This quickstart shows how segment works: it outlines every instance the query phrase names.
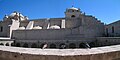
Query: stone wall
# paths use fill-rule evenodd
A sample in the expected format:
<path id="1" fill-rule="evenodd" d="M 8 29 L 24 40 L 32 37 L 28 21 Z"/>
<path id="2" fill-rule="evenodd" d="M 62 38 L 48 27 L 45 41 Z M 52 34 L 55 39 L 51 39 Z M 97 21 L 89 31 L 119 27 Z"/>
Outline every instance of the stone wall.
<path id="1" fill-rule="evenodd" d="M 51 40 L 55 40 L 64 39 L 65 36 L 71 34 L 71 29 L 59 29 L 61 30 L 57 29 L 44 29 L 40 30 L 19 30 L 13 31 L 13 36 L 11 36 L 17 40 L 18 39 L 22 39 L 26 40 L 24 39 L 29 40 L 46 40 L 44 39 Z"/>
<path id="2" fill-rule="evenodd" d="M 85 34 L 86 34 L 86 37 L 99 37 L 103 36 L 104 32 L 104 23 L 103 23 L 99 20 L 96 18 L 92 16 L 87 15 L 86 17 L 85 15 L 84 22 L 84 26 L 83 26 Z"/>
<path id="3" fill-rule="evenodd" d="M 25 21 L 21 21 L 20 24 L 20 26 L 22 26 L 26 27 L 30 21 L 34 21 L 33 27 L 34 26 L 39 26 L 43 28 L 44 29 L 46 29 L 48 25 L 49 22 L 50 24 L 50 26 L 57 25 L 61 27 L 61 23 L 62 19 L 66 19 L 64 18 L 49 18 L 45 19 L 37 19 Z"/>
<path id="4" fill-rule="evenodd" d="M 120 25 L 120 20 L 117 21 L 112 23 L 105 26 L 106 35 L 108 36 L 112 36 L 113 38 L 113 36 L 118 37 L 120 37 L 120 27 L 119 29 Z"/>
<path id="5" fill-rule="evenodd" d="M 11 23 L 9 22 L 0 22 L 0 29 L 2 26 L 2 31 L 0 33 L 0 37 L 9 37 L 10 33 L 9 34 L 10 30 L 10 27 Z"/>
<path id="6" fill-rule="evenodd" d="M 120 44 L 120 37 L 98 37 L 97 40 L 98 45 L 103 46 L 109 45 L 113 45 Z"/>
<path id="7" fill-rule="evenodd" d="M 88 49 L 38 49 L 24 48 L 10 47 L 0 46 L 0 59 L 3 60 L 119 60 L 120 56 L 120 45 L 115 45 L 117 46 L 109 46 L 96 48 Z"/>
<path id="8" fill-rule="evenodd" d="M 61 45 L 64 44 L 65 44 L 67 49 L 70 49 L 81 48 L 81 45 L 86 42 L 89 44 L 90 42 L 91 44 L 91 40 L 17 40 L 16 39 L 15 44 L 17 47 L 24 47 L 25 44 L 27 44 L 27 47 L 30 48 L 41 48 L 42 45 L 46 43 L 47 44 L 47 48 L 52 49 L 57 49 L 61 48 Z M 36 47 L 31 47 L 34 45 Z M 19 43 L 19 46 L 18 45 Z M 54 45 L 54 46 L 53 47 L 53 45 Z"/>

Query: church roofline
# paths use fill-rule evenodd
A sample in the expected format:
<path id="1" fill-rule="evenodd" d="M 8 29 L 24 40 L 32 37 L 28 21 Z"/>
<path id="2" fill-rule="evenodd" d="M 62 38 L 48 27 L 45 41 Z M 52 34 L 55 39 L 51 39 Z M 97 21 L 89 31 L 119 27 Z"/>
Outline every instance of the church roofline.
<path id="1" fill-rule="evenodd" d="M 108 24 L 106 25 L 110 25 L 120 22 L 120 20 L 118 20 L 116 21 Z"/>
<path id="2" fill-rule="evenodd" d="M 29 19 L 29 21 L 41 20 L 44 20 L 51 19 L 49 20 L 54 19 L 66 19 L 64 18 L 40 18 L 36 19 Z"/>

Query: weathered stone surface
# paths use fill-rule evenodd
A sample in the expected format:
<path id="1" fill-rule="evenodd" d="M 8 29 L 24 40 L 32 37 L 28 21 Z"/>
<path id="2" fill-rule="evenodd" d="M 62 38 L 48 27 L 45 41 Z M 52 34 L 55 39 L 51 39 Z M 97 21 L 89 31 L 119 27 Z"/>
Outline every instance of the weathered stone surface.
<path id="1" fill-rule="evenodd" d="M 96 48 L 88 49 L 38 49 L 24 48 L 12 47 L 8 47 L 0 46 L 0 60 L 119 60 L 120 56 L 120 48 L 119 50 L 120 45 L 116 45 L 114 46 L 109 46 Z"/>

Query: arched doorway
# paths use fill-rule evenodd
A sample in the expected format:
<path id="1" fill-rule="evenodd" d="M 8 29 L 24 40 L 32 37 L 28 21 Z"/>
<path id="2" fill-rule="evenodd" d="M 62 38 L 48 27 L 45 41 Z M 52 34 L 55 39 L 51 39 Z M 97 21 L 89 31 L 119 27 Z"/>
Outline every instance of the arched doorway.
<path id="1" fill-rule="evenodd" d="M 44 49 L 47 48 L 47 43 L 42 43 L 40 46 L 40 48 Z"/>
<path id="2" fill-rule="evenodd" d="M 73 48 L 71 49 L 76 48 L 76 44 L 72 43 L 70 43 L 69 46 L 69 48 Z"/>
<path id="3" fill-rule="evenodd" d="M 95 42 L 91 42 L 89 45 L 92 47 L 95 47 Z"/>
<path id="4" fill-rule="evenodd" d="M 54 44 L 50 44 L 50 48 L 56 48 L 56 45 Z"/>
<path id="5" fill-rule="evenodd" d="M 16 47 L 20 47 L 20 43 L 16 43 Z"/>
<path id="6" fill-rule="evenodd" d="M 79 43 L 79 48 L 90 48 L 89 44 L 87 43 L 81 43 L 80 45 Z"/>
<path id="7" fill-rule="evenodd" d="M 0 45 L 5 45 L 2 43 L 0 43 Z"/>
<path id="8" fill-rule="evenodd" d="M 65 49 L 66 48 L 66 44 L 62 43 L 59 45 L 60 50 L 61 49 Z"/>
<path id="9" fill-rule="evenodd" d="M 22 46 L 26 48 L 28 47 L 28 44 L 26 43 Z"/>
<path id="10" fill-rule="evenodd" d="M 6 43 L 5 46 L 9 46 L 9 43 Z"/>
<path id="11" fill-rule="evenodd" d="M 79 48 L 85 48 L 85 43 L 80 43 L 79 46 Z"/>
<path id="12" fill-rule="evenodd" d="M 15 46 L 14 43 L 11 43 L 11 46 Z"/>
<path id="13" fill-rule="evenodd" d="M 70 16 L 73 18 L 76 16 L 74 15 Z"/>
<path id="14" fill-rule="evenodd" d="M 41 49 L 44 45 L 44 44 L 43 42 L 40 46 Z"/>
<path id="15" fill-rule="evenodd" d="M 31 46 L 31 48 L 37 48 L 37 44 L 33 43 Z"/>

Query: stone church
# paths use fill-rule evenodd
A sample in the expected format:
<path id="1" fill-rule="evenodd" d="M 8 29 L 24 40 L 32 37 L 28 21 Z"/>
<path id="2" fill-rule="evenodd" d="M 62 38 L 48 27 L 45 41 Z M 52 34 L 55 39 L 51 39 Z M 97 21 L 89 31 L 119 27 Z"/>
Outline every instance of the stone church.
<path id="1" fill-rule="evenodd" d="M 114 43 L 118 43 L 119 37 L 118 38 L 114 37 L 108 38 L 110 37 L 105 37 L 110 33 L 111 27 L 108 26 L 110 25 L 105 25 L 99 20 L 93 16 L 91 15 L 87 15 L 78 8 L 73 7 L 71 8 L 67 8 L 65 12 L 65 17 L 61 18 L 54 18 L 36 19 L 31 19 L 33 20 L 28 19 L 28 17 L 23 15 L 20 13 L 15 11 L 9 15 L 5 15 L 5 18 L 4 16 L 3 21 L 0 21 L 0 37 L 2 37 L 4 38 L 1 38 L 2 42 L 6 40 L 9 42 L 4 42 L 6 43 L 2 45 L 14 45 L 18 47 L 38 48 L 39 48 L 44 45 L 47 44 L 47 47 L 50 48 L 82 48 L 84 43 L 87 44 L 89 44 L 91 46 L 95 44 L 95 42 L 99 42 L 98 46 L 99 45 L 105 45 L 110 43 L 113 44 L 113 39 L 114 40 L 117 40 Z M 9 41 L 12 41 L 10 44 Z M 120 33 L 116 33 L 119 35 Z M 111 28 L 114 29 L 114 27 Z"/>

